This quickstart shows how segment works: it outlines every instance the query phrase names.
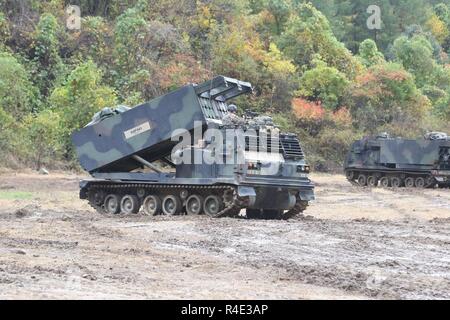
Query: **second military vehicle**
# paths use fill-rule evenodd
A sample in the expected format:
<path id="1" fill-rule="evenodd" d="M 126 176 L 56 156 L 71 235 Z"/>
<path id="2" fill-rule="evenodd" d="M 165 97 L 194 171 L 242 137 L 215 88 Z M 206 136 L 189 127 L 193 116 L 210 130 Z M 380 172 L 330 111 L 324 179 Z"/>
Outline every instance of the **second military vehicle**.
<path id="1" fill-rule="evenodd" d="M 399 138 L 392 138 L 385 133 L 374 137 L 366 137 L 353 143 L 347 155 L 344 166 L 345 173 L 348 180 L 361 186 L 377 187 L 380 183 L 381 187 L 414 187 L 419 188 L 441 186 L 450 186 L 450 137 L 443 133 L 429 133 L 422 139 L 414 140 Z"/>
<path id="2" fill-rule="evenodd" d="M 143 212 L 150 215 L 199 214 L 204 213 L 213 217 L 238 216 L 244 208 L 248 218 L 287 219 L 305 210 L 309 201 L 314 199 L 313 185 L 308 176 L 309 168 L 299 141 L 294 134 L 280 133 L 268 117 L 255 117 L 234 126 L 232 122 L 225 126 L 222 120 L 228 116 L 228 101 L 242 94 L 253 92 L 251 84 L 230 78 L 220 76 L 199 85 L 190 84 L 143 104 L 130 109 L 106 110 L 96 115 L 89 125 L 74 133 L 72 137 L 81 166 L 92 175 L 92 179 L 80 181 L 80 199 L 86 199 L 98 212 L 113 214 Z M 223 142 L 219 148 L 210 148 L 216 142 Z M 195 162 L 179 161 L 186 158 L 200 160 Z M 218 160 L 212 162 L 204 161 L 205 156 Z M 173 169 L 162 170 L 161 163 Z"/>

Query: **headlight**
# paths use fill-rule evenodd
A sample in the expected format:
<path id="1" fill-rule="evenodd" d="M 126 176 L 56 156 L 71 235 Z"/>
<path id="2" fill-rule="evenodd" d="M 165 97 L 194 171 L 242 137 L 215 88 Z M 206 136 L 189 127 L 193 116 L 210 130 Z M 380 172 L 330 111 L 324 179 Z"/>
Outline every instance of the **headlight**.
<path id="1" fill-rule="evenodd" d="M 261 166 L 260 163 L 254 163 L 250 162 L 252 163 L 248 163 L 248 170 L 259 170 Z"/>
<path id="2" fill-rule="evenodd" d="M 297 166 L 297 172 L 300 173 L 309 173 L 310 171 L 310 166 L 308 165 L 302 166 L 304 165 L 301 165 Z"/>

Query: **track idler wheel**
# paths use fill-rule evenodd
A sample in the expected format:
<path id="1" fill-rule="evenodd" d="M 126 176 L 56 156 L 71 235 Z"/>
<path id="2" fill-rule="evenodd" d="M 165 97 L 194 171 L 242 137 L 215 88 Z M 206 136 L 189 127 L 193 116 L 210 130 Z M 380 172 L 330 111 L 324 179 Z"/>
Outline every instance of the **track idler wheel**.
<path id="1" fill-rule="evenodd" d="M 162 205 L 162 211 L 164 215 L 175 215 L 181 213 L 182 208 L 182 204 L 180 199 L 178 196 L 172 195 L 167 195 L 163 198 Z"/>
<path id="2" fill-rule="evenodd" d="M 116 214 L 120 213 L 120 209 L 121 199 L 119 195 L 115 194 L 108 194 L 110 195 L 106 196 L 104 203 L 104 209 L 106 213 L 111 214 Z"/>
<path id="3" fill-rule="evenodd" d="M 350 170 L 345 172 L 347 180 L 352 181 L 355 179 L 355 172 Z"/>
<path id="4" fill-rule="evenodd" d="M 219 213 L 223 210 L 223 202 L 221 198 L 219 196 L 215 195 L 211 195 L 206 198 L 204 202 L 203 209 L 204 213 L 211 217 L 217 217 Z"/>
<path id="5" fill-rule="evenodd" d="M 121 199 L 120 206 L 122 213 L 127 214 L 137 214 L 139 211 L 140 207 L 140 203 L 138 197 L 134 195 L 126 195 Z"/>
<path id="6" fill-rule="evenodd" d="M 143 205 L 143 209 L 144 213 L 151 216 L 160 214 L 162 209 L 162 204 L 161 200 L 158 196 L 154 195 L 148 195 L 144 200 Z"/>
<path id="7" fill-rule="evenodd" d="M 203 197 L 202 197 L 198 195 L 192 195 L 187 198 L 186 203 L 186 211 L 188 215 L 198 215 L 202 213 L 203 205 Z"/>

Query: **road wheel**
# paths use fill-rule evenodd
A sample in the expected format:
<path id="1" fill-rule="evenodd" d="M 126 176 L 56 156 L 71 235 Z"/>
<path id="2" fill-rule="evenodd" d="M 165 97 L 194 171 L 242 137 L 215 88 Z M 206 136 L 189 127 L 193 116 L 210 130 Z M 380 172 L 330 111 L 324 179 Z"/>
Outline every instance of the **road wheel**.
<path id="1" fill-rule="evenodd" d="M 204 213 L 212 217 L 216 217 L 219 212 L 223 209 L 223 203 L 221 199 L 221 198 L 216 195 L 210 195 L 205 199 L 203 207 Z"/>
<path id="2" fill-rule="evenodd" d="M 425 179 L 422 177 L 417 177 L 415 180 L 415 187 L 418 188 L 424 188 L 425 186 Z"/>
<path id="3" fill-rule="evenodd" d="M 173 215 L 181 213 L 182 208 L 182 204 L 180 198 L 174 195 L 166 195 L 163 200 L 162 205 L 162 212 L 166 215 Z"/>
<path id="4" fill-rule="evenodd" d="M 391 183 L 392 187 L 397 188 L 401 187 L 402 183 L 402 181 L 400 177 L 397 177 L 395 176 L 391 178 Z"/>
<path id="5" fill-rule="evenodd" d="M 104 203 L 104 209 L 106 213 L 112 214 L 116 214 L 120 213 L 120 201 L 121 199 L 119 195 L 115 194 L 108 194 L 110 195 L 106 196 Z"/>
<path id="6" fill-rule="evenodd" d="M 139 212 L 140 207 L 140 203 L 138 197 L 134 195 L 125 195 L 121 200 L 120 206 L 121 208 L 122 213 L 129 214 L 135 214 Z"/>
<path id="7" fill-rule="evenodd" d="M 202 197 L 198 195 L 192 195 L 188 197 L 186 201 L 186 210 L 187 214 L 192 215 L 198 215 L 202 213 L 203 201 L 203 197 Z"/>
<path id="8" fill-rule="evenodd" d="M 409 188 L 413 188 L 415 184 L 415 181 L 413 177 L 407 177 L 405 180 L 405 187 Z"/>
<path id="9" fill-rule="evenodd" d="M 377 187 L 379 182 L 378 178 L 374 176 L 369 176 L 367 179 L 367 185 L 371 187 Z"/>
<path id="10" fill-rule="evenodd" d="M 149 195 L 144 199 L 143 206 L 143 210 L 145 214 L 150 215 L 157 215 L 161 213 L 162 203 L 161 205 L 161 200 L 158 196 L 154 195 Z"/>
<path id="11" fill-rule="evenodd" d="M 387 188 L 391 186 L 391 180 L 390 178 L 385 176 L 380 179 L 380 184 L 383 188 Z"/>
<path id="12" fill-rule="evenodd" d="M 359 185 L 362 186 L 367 186 L 367 179 L 366 175 L 362 174 L 359 175 L 357 180 Z"/>

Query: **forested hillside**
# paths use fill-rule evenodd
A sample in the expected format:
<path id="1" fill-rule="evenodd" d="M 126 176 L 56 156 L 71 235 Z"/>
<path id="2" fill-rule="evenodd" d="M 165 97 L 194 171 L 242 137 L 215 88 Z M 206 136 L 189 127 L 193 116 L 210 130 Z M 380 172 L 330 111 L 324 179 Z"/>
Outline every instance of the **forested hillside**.
<path id="1" fill-rule="evenodd" d="M 354 138 L 383 131 L 409 137 L 418 137 L 428 130 L 450 132 L 450 1 L 400 0 L 330 0 L 326 1 L 274 0 L 170 0 L 74 1 L 0 0 L 0 159 L 2 165 L 38 167 L 64 163 L 68 166 L 74 165 L 70 133 L 86 124 L 94 113 L 104 107 L 122 104 L 132 106 L 190 82 L 199 82 L 221 74 L 251 82 L 255 87 L 254 95 L 236 102 L 242 112 L 245 108 L 272 114 L 283 129 L 297 133 L 303 141 L 311 163 L 318 169 L 326 169 L 341 163 L 347 147 Z M 65 7 L 70 4 L 81 7 L 81 29 L 68 30 Z M 381 28 L 370 29 L 367 22 L 371 15 L 367 8 L 376 4 L 381 10 Z"/>

